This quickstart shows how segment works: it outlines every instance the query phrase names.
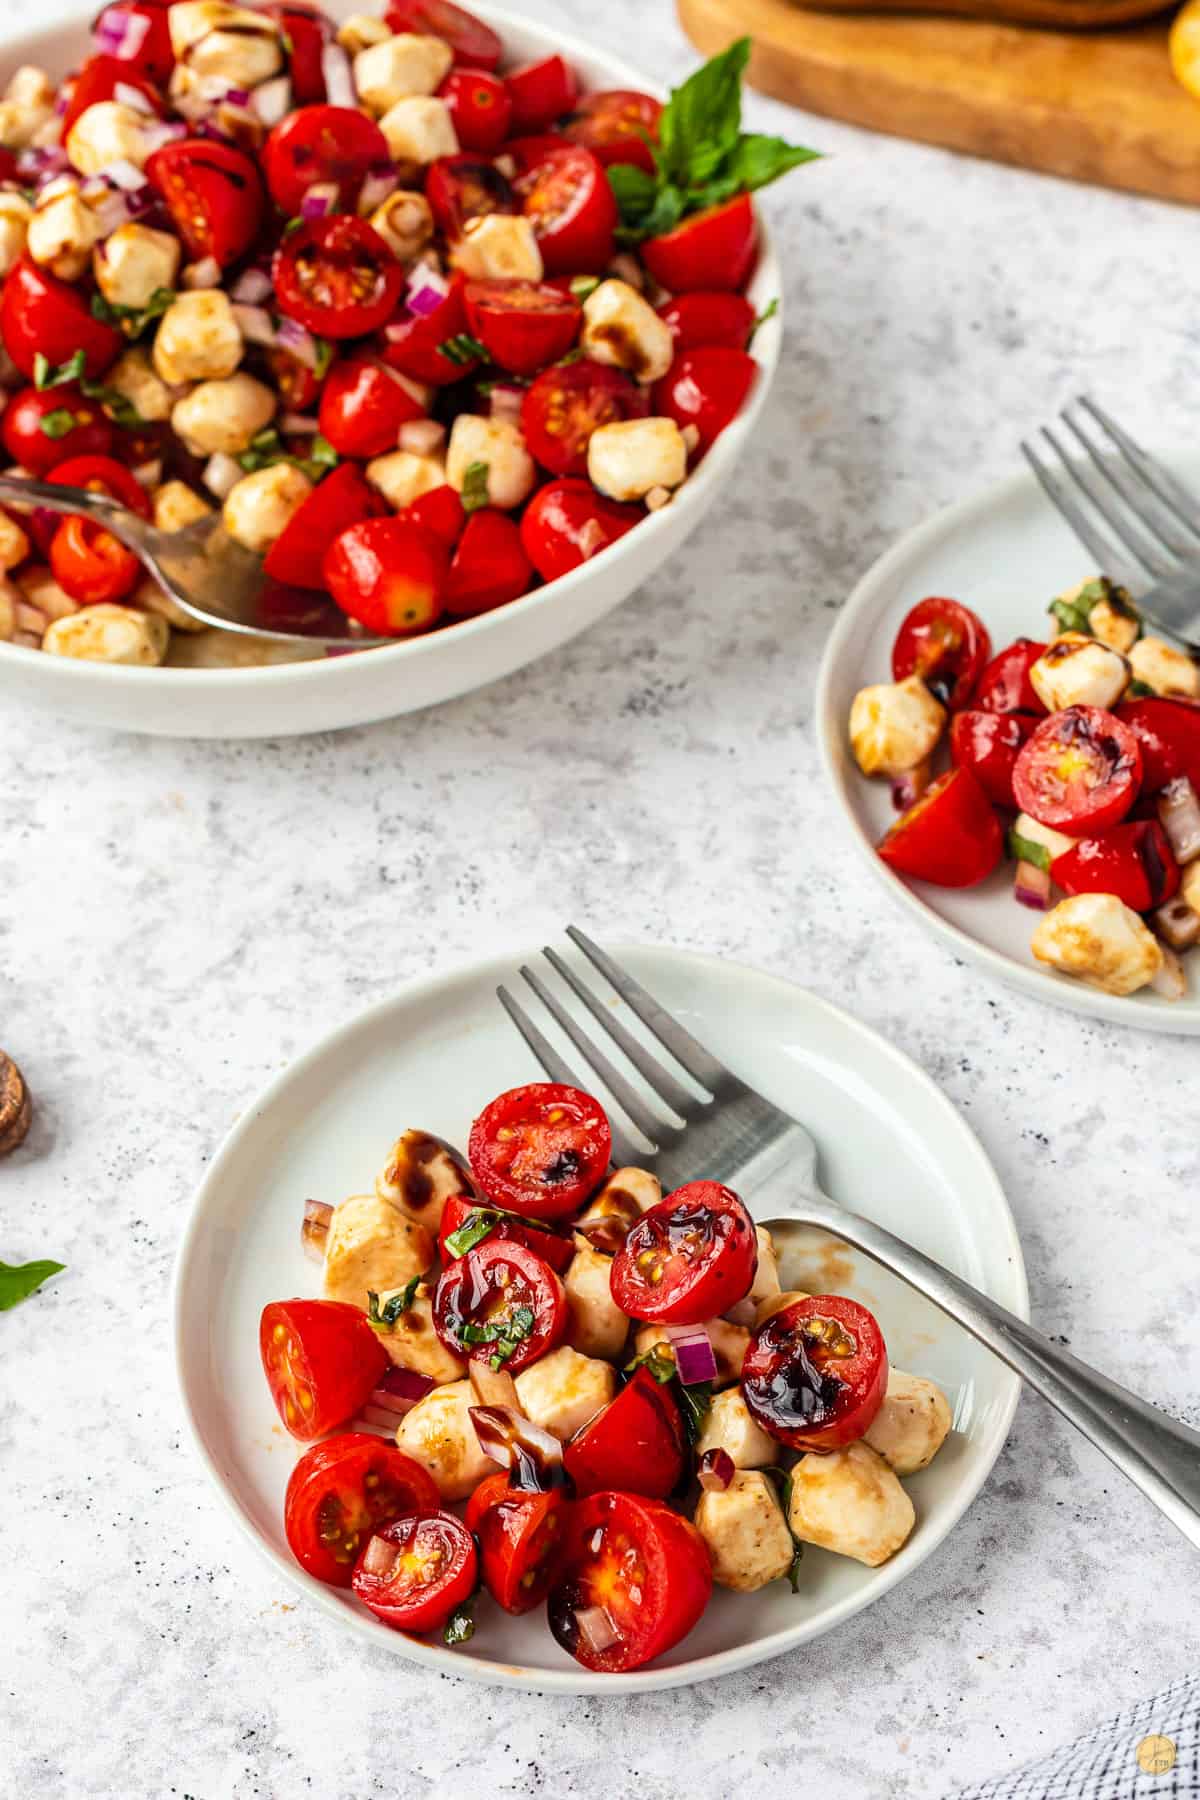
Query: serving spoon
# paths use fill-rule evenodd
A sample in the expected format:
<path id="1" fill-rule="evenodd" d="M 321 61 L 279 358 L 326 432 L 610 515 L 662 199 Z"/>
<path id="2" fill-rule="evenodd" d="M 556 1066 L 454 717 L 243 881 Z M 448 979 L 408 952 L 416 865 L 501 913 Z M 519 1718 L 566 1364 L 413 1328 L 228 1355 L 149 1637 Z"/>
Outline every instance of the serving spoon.
<path id="1" fill-rule="evenodd" d="M 105 527 L 137 556 L 177 606 L 199 624 L 232 632 L 284 642 L 346 649 L 374 647 L 396 641 L 365 633 L 323 593 L 274 588 L 264 575 L 263 558 L 231 539 L 219 516 L 204 518 L 176 532 L 164 532 L 107 494 L 10 475 L 0 475 L 0 501 L 86 517 Z"/>

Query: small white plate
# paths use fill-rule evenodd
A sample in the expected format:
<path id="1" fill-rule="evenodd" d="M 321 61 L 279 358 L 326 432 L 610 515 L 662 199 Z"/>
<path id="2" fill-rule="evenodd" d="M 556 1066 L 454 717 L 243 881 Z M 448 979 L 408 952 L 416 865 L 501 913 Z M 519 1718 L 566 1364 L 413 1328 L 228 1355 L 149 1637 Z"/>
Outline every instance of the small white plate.
<path id="1" fill-rule="evenodd" d="M 496 1093 L 542 1074 L 494 999 L 498 981 L 520 987 L 517 956 L 410 983 L 401 992 L 322 1040 L 251 1103 L 217 1155 L 197 1195 L 177 1263 L 173 1296 L 178 1372 L 186 1412 L 202 1460 L 235 1518 L 284 1579 L 359 1639 L 443 1672 L 522 1689 L 573 1693 L 665 1688 L 734 1671 L 815 1638 L 881 1596 L 929 1555 L 964 1512 L 990 1471 L 1010 1428 L 1018 1379 L 941 1314 L 875 1265 L 823 1238 L 805 1267 L 810 1291 L 849 1291 L 878 1313 L 894 1363 L 938 1380 L 952 1401 L 956 1429 L 933 1465 L 910 1483 L 919 1523 L 904 1550 L 877 1571 L 818 1550 L 806 1551 L 798 1597 L 782 1581 L 751 1597 L 720 1591 L 692 1636 L 649 1669 L 624 1676 L 591 1675 L 558 1648 L 539 1613 L 513 1620 L 485 1600 L 474 1640 L 457 1651 L 392 1632 L 345 1595 L 308 1577 L 289 1556 L 282 1528 L 283 1491 L 300 1449 L 278 1424 L 258 1359 L 258 1319 L 268 1300 L 319 1292 L 318 1275 L 299 1249 L 299 1220 L 305 1196 L 331 1201 L 369 1189 L 391 1143 L 408 1126 L 421 1126 L 463 1145 L 472 1118 Z M 730 1066 L 809 1125 L 818 1141 L 824 1183 L 838 1198 L 912 1241 L 1024 1318 L 1028 1303 L 1021 1249 L 1002 1190 L 980 1144 L 932 1082 L 914 1065 L 856 1021 L 781 979 L 696 954 L 634 947 L 619 952 L 636 975 Z"/>
<path id="2" fill-rule="evenodd" d="M 815 714 L 821 757 L 857 848 L 888 892 L 956 953 L 1040 999 L 1086 1015 L 1145 1029 L 1191 1035 L 1200 1034 L 1200 957 L 1188 957 L 1189 994 L 1174 1003 L 1146 990 L 1127 997 L 1112 996 L 1036 965 L 1029 944 L 1038 916 L 1014 901 L 1008 862 L 976 889 L 950 890 L 896 876 L 880 859 L 873 848 L 895 816 L 888 783 L 862 778 L 849 748 L 847 725 L 852 698 L 865 685 L 890 679 L 890 652 L 899 624 L 910 608 L 926 595 L 950 595 L 972 608 L 986 624 L 996 652 L 1018 637 L 1049 637 L 1048 603 L 1056 594 L 1097 572 L 1030 474 L 1019 473 L 963 502 L 950 506 L 907 534 L 873 566 L 852 593 L 827 644 L 818 679 Z M 1200 452 L 1182 452 L 1162 457 L 1192 488 L 1200 487 Z"/>

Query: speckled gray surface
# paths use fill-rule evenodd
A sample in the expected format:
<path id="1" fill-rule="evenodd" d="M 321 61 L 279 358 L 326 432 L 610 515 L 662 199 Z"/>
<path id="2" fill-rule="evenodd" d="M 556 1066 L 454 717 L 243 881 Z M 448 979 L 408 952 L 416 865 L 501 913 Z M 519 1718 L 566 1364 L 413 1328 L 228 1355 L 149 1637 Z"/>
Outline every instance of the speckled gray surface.
<path id="1" fill-rule="evenodd" d="M 28 1146 L 0 1168 L 0 1256 L 59 1256 L 69 1273 L 1 1323 L 0 1444 L 5 1519 L 0 1681 L 0 1790 L 18 1800 L 64 1795 L 361 1800 L 364 1795 L 676 1795 L 775 1785 L 869 1799 L 931 1795 L 1014 1764 L 1196 1665 L 1200 1644 L 1197 1558 L 1037 1401 L 1025 1401 L 994 1478 L 958 1531 L 903 1587 L 821 1644 L 718 1684 L 634 1700 L 550 1700 L 462 1687 L 351 1645 L 282 1587 L 237 1536 L 182 1441 L 168 1353 L 167 1280 L 190 1189 L 246 1096 L 301 1046 L 409 974 L 540 935 L 570 916 L 610 932 L 727 952 L 786 972 L 875 1025 L 937 1077 L 983 1139 L 1008 1188 L 1025 1243 L 1037 1320 L 1194 1422 L 1200 1274 L 1196 1105 L 1200 1045 L 1096 1027 L 996 987 L 950 960 L 886 905 L 834 825 L 808 724 L 814 669 L 834 609 L 875 554 L 927 510 L 1010 468 L 1017 434 L 1082 386 L 1160 437 L 1192 430 L 1197 352 L 1194 215 L 899 145 L 757 103 L 755 116 L 838 152 L 767 200 L 781 234 L 790 303 L 784 369 L 765 429 L 726 502 L 645 592 L 554 659 L 437 713 L 332 738 L 222 747 L 89 734 L 11 714 L 0 721 L 0 1042 L 21 1061 L 41 1104 Z M 666 4 L 540 5 L 669 78 L 688 62 Z"/>

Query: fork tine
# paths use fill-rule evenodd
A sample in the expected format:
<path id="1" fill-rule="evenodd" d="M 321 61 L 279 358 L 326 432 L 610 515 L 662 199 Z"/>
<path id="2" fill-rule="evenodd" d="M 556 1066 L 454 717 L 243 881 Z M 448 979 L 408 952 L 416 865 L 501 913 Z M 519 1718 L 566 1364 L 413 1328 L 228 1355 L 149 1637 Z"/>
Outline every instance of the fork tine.
<path id="1" fill-rule="evenodd" d="M 1172 573 L 1173 564 L 1159 553 L 1142 532 L 1140 525 L 1136 526 L 1121 512 L 1120 507 L 1103 493 L 1098 483 L 1082 466 L 1078 460 L 1072 459 L 1049 427 L 1042 426 L 1042 435 L 1052 447 L 1062 463 L 1064 473 L 1086 497 L 1118 541 L 1158 580 Z"/>
<path id="2" fill-rule="evenodd" d="M 1171 510 L 1182 525 L 1200 542 L 1200 497 L 1191 492 L 1162 464 L 1147 452 L 1089 396 L 1081 395 L 1076 404 L 1086 410 L 1117 447 L 1121 453 Z"/>
<path id="3" fill-rule="evenodd" d="M 552 967 L 668 1107 L 680 1117 L 687 1118 L 707 1104 L 696 1099 L 626 1028 L 602 1001 L 551 946 L 544 946 L 543 953 Z"/>
<path id="4" fill-rule="evenodd" d="M 497 987 L 497 996 L 512 1022 L 552 1081 L 588 1091 L 588 1086 L 562 1058 L 505 986 Z M 654 1160 L 640 1147 L 636 1146 L 610 1117 L 614 1153 L 620 1165 L 647 1166 Z"/>
<path id="5" fill-rule="evenodd" d="M 709 1052 L 643 987 L 605 952 L 576 927 L 567 926 L 567 935 L 610 983 L 625 1002 L 693 1078 L 713 1094 L 733 1079 L 728 1070 Z"/>
<path id="6" fill-rule="evenodd" d="M 1030 442 L 1021 441 L 1021 451 L 1054 508 L 1061 514 L 1074 534 L 1085 546 L 1094 560 L 1096 568 L 1125 587 L 1135 589 L 1144 584 L 1126 559 L 1096 527 L 1090 517 L 1060 483 Z"/>
<path id="7" fill-rule="evenodd" d="M 520 973 L 534 993 L 606 1086 L 626 1114 L 651 1143 L 661 1149 L 672 1147 L 681 1137 L 680 1129 L 657 1115 L 576 1022 L 530 967 L 522 966 Z"/>
<path id="8" fill-rule="evenodd" d="M 1068 407 L 1061 412 L 1060 417 L 1100 474 L 1142 526 L 1147 528 L 1173 559 L 1182 560 L 1195 554 L 1194 546 L 1185 544 L 1173 522 L 1164 518 L 1164 510 L 1158 497 L 1135 468 L 1131 471 L 1122 460 L 1113 457 L 1105 447 L 1094 442 Z"/>

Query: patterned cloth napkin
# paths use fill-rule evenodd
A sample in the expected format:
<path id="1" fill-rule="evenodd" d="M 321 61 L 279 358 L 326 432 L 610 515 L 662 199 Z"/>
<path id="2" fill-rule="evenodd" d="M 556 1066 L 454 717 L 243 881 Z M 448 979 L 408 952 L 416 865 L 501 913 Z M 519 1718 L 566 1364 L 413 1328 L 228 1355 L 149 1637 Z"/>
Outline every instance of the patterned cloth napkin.
<path id="1" fill-rule="evenodd" d="M 1168 1800 L 1200 1800 L 1200 1679 L 1200 1675 L 1179 1681 L 1158 1694 L 1101 1723 L 1063 1749 L 1010 1773 L 958 1791 L 955 1800 Z"/>

